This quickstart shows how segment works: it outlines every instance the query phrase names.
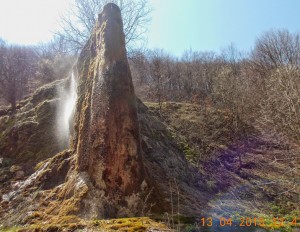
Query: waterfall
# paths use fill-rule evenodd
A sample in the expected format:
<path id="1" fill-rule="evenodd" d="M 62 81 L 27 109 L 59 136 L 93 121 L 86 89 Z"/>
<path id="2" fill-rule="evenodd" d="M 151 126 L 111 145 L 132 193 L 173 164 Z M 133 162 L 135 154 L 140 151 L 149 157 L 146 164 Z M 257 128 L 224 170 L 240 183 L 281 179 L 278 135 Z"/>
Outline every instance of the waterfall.
<path id="1" fill-rule="evenodd" d="M 69 137 L 70 129 L 70 122 L 72 121 L 71 118 L 73 114 L 76 102 L 76 97 L 77 99 L 76 92 L 76 84 L 74 74 L 72 71 L 70 82 L 69 92 L 66 99 L 64 104 L 63 115 L 63 120 L 65 127 L 66 133 Z"/>
<path id="2" fill-rule="evenodd" d="M 57 120 L 57 137 L 58 141 L 63 149 L 67 148 L 69 144 L 70 135 L 72 127 L 73 117 L 76 104 L 77 96 L 77 86 L 76 79 L 74 73 L 73 71 L 65 87 L 58 90 L 60 100 L 59 107 L 58 105 Z"/>

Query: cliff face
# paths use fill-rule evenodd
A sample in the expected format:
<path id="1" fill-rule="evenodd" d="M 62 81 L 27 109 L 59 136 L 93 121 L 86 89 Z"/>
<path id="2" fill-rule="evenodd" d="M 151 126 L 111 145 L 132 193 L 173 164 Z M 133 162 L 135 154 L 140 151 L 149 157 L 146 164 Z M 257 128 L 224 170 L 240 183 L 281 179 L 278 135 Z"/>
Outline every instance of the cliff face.
<path id="1" fill-rule="evenodd" d="M 78 95 L 75 113 L 73 139 L 69 150 L 63 152 L 40 164 L 36 173 L 20 184 L 23 188 L 12 195 L 8 208 L 12 209 L 7 215 L 5 211 L 0 212 L 0 217 L 9 222 L 20 223 L 21 218 L 24 223 L 36 223 L 42 220 L 51 223 L 62 223 L 73 220 L 100 218 L 108 218 L 145 215 L 149 212 L 159 214 L 172 211 L 177 206 L 177 212 L 186 216 L 199 216 L 207 198 L 205 193 L 199 191 L 201 184 L 195 171 L 190 167 L 183 154 L 165 127 L 156 116 L 149 112 L 146 106 L 136 98 L 127 59 L 121 14 L 119 8 L 114 4 L 107 4 L 100 15 L 91 37 L 82 51 L 78 60 L 76 67 L 78 90 Z M 39 217 L 35 218 L 25 212 L 29 210 Z M 17 206 L 18 201 L 22 203 Z"/>
<path id="2" fill-rule="evenodd" d="M 123 26 L 120 10 L 115 4 L 107 4 L 100 15 L 91 37 L 81 53 L 77 63 L 78 83 L 78 97 L 74 122 L 75 126 L 73 139 L 71 147 L 74 161 L 66 182 L 66 187 L 63 191 L 64 196 L 76 198 L 76 203 L 80 209 L 78 213 L 87 218 L 94 217 L 116 217 L 122 215 L 136 215 L 142 203 L 142 191 L 146 186 L 140 140 L 136 100 L 126 53 Z M 76 197 L 76 192 L 81 192 L 80 197 Z"/>
<path id="3" fill-rule="evenodd" d="M 76 167 L 79 172 L 87 172 L 96 187 L 110 193 L 112 197 L 116 193 L 128 195 L 140 190 L 140 186 L 144 178 L 139 135 L 139 127 L 137 118 L 136 101 L 128 63 L 126 55 L 125 42 L 121 14 L 119 8 L 113 4 L 107 4 L 99 16 L 98 21 L 91 38 L 81 53 L 77 66 L 79 74 L 79 97 L 77 105 L 77 110 L 75 131 L 77 132 L 74 138 L 72 147 L 76 155 Z"/>
<path id="4" fill-rule="evenodd" d="M 32 174 L 35 165 L 40 162 L 54 155 L 65 147 L 60 146 L 59 141 L 55 133 L 56 129 L 52 126 L 56 124 L 56 118 L 57 106 L 59 101 L 56 97 L 58 87 L 65 91 L 67 84 L 67 80 L 60 80 L 44 86 L 36 90 L 33 96 L 29 97 L 18 103 L 16 111 L 14 115 L 10 114 L 8 109 L 6 110 L 0 109 L 0 159 L 4 159 L 5 163 L 17 166 L 24 175 L 21 176 Z M 7 174 L 1 174 L 0 181 L 8 178 Z"/>
<path id="5" fill-rule="evenodd" d="M 167 131 L 163 124 L 159 122 L 135 96 L 131 75 L 126 55 L 125 42 L 121 15 L 118 7 L 113 4 L 107 4 L 100 15 L 92 35 L 81 53 L 77 65 L 79 79 L 78 98 L 75 119 L 75 133 L 72 146 L 75 159 L 74 170 L 78 177 L 73 184 L 80 182 L 83 175 L 88 189 L 81 203 L 81 211 L 86 215 L 101 217 L 116 217 L 143 214 L 150 209 L 154 212 L 159 213 L 170 211 L 172 207 L 178 206 L 184 215 L 194 215 L 199 214 L 204 205 L 205 193 L 199 191 L 199 178 L 191 168 L 180 150 Z M 179 198 L 176 203 L 169 197 L 174 194 Z M 69 183 L 71 181 L 73 175 L 69 175 Z M 139 110 L 139 118 L 136 111 Z"/>

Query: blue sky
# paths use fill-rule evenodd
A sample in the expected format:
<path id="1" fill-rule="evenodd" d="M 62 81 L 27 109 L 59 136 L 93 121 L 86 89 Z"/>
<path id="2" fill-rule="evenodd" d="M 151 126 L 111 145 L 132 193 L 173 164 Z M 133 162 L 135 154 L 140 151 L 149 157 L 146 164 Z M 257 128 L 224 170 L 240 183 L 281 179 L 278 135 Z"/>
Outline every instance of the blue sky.
<path id="1" fill-rule="evenodd" d="M 188 0 L 184 1 L 166 0 L 151 0 L 154 9 L 152 23 L 149 32 L 148 46 L 165 48 L 168 51 L 176 55 L 181 55 L 183 51 L 190 48 L 201 51 L 219 51 L 234 42 L 237 48 L 246 52 L 253 48 L 255 41 L 262 33 L 271 29 L 280 29 L 285 28 L 293 32 L 300 32 L 300 0 Z"/>
<path id="2" fill-rule="evenodd" d="M 300 31 L 300 0 L 184 0 L 149 0 L 153 9 L 152 16 L 152 21 L 149 26 L 148 37 L 148 47 L 153 48 L 162 48 L 175 55 L 180 56 L 184 50 L 190 49 L 201 51 L 218 51 L 233 43 L 240 49 L 247 52 L 253 47 L 256 39 L 264 32 L 271 29 L 279 29 L 286 28 L 292 32 L 296 32 Z M 40 42 L 45 42 L 51 39 L 52 33 L 58 26 L 59 14 L 64 12 L 68 7 L 70 0 L 0 0 L 0 36 L 12 43 L 29 44 L 34 44 Z"/>

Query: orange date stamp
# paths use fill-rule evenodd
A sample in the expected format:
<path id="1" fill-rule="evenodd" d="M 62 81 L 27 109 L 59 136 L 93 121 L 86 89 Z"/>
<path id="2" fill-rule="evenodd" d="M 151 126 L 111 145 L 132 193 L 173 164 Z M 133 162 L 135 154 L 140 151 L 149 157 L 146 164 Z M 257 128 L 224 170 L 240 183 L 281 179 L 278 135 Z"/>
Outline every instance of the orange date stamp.
<path id="1" fill-rule="evenodd" d="M 238 227 L 266 227 L 267 223 L 265 219 L 264 218 L 246 217 L 235 218 L 235 219 L 223 217 L 218 218 L 218 219 L 210 217 L 202 217 L 199 223 L 198 224 L 199 226 L 208 227 L 216 226 L 225 227 L 229 227 L 233 226 Z M 273 227 L 281 227 L 288 226 L 299 227 L 300 225 L 300 218 L 296 217 L 287 219 L 287 218 L 274 217 L 272 220 L 271 225 Z M 270 222 L 268 222 L 268 226 L 270 226 Z"/>

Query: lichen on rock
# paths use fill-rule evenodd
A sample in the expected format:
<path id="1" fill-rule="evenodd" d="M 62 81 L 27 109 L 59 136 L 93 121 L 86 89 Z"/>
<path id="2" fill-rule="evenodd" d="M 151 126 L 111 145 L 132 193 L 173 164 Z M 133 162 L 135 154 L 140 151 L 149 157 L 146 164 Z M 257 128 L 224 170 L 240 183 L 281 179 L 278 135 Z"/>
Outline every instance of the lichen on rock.
<path id="1" fill-rule="evenodd" d="M 107 4 L 98 18 L 93 34 L 81 53 L 77 64 L 77 68 L 79 76 L 79 98 L 77 104 L 75 119 L 75 132 L 72 148 L 76 157 L 75 171 L 79 173 L 86 172 L 95 191 L 104 192 L 105 200 L 109 206 L 104 207 L 111 212 L 103 212 L 109 216 L 118 215 L 117 209 L 111 209 L 121 205 L 128 206 L 126 202 L 125 197 L 136 194 L 140 191 L 140 186 L 144 179 L 142 156 L 140 147 L 139 128 L 137 117 L 137 110 L 134 91 L 129 66 L 126 55 L 125 42 L 121 13 L 118 7 L 114 4 Z M 98 199 L 102 194 L 96 192 L 93 197 L 88 193 L 89 197 Z"/>
<path id="2" fill-rule="evenodd" d="M 136 216 L 143 216 L 150 213 L 161 215 L 165 212 L 172 212 L 176 205 L 178 215 L 193 216 L 200 213 L 206 201 L 206 193 L 200 190 L 197 180 L 197 174 L 189 165 L 182 152 L 169 135 L 165 127 L 148 109 L 145 105 L 136 98 L 126 53 L 122 19 L 120 9 L 114 4 L 110 3 L 104 6 L 91 36 L 81 53 L 75 67 L 77 75 L 77 100 L 74 118 L 74 130 L 70 149 L 62 152 L 40 164 L 38 170 L 34 173 L 35 183 L 28 185 L 11 203 L 20 202 L 18 217 L 9 214 L 5 216 L 6 220 L 19 223 L 19 219 L 23 216 L 23 223 L 36 223 L 41 220 L 51 223 L 70 223 L 75 221 L 96 219 Z M 46 101 L 39 106 L 42 113 L 45 106 L 51 106 L 51 101 Z M 27 216 L 26 205 L 30 205 L 31 214 Z M 36 116 L 44 120 L 41 113 Z M 40 215 L 34 220 L 32 215 Z M 49 113 L 56 110 L 49 108 Z"/>

